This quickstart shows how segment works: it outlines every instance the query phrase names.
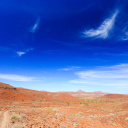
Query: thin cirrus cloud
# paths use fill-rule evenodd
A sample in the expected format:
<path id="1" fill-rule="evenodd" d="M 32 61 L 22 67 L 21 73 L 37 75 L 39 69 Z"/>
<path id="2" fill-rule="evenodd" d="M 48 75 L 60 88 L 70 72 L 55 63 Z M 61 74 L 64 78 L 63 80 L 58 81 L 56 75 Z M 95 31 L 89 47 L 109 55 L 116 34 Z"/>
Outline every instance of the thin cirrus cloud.
<path id="1" fill-rule="evenodd" d="M 128 39 L 128 32 L 125 32 L 123 37 L 122 38 L 123 41 L 127 41 Z"/>
<path id="2" fill-rule="evenodd" d="M 127 41 L 128 39 L 128 28 L 127 30 L 128 26 L 125 26 L 125 27 L 122 32 L 123 33 L 121 37 L 120 35 L 120 39 L 124 41 Z"/>
<path id="3" fill-rule="evenodd" d="M 36 78 L 32 77 L 29 77 L 17 75 L 11 74 L 0 74 L 0 79 L 3 79 L 13 81 L 32 81 Z"/>
<path id="4" fill-rule="evenodd" d="M 23 51 L 18 51 L 15 49 L 7 47 L 0 47 L 0 52 L 11 52 L 16 54 L 20 57 L 25 54 L 33 50 L 35 49 L 33 48 L 29 48 Z"/>
<path id="5" fill-rule="evenodd" d="M 79 69 L 81 67 L 73 66 L 71 67 L 58 69 L 60 71 L 70 71 L 75 69 Z"/>
<path id="6" fill-rule="evenodd" d="M 25 54 L 28 53 L 28 52 L 33 50 L 33 48 L 30 48 L 24 51 L 16 51 L 16 54 L 20 57 Z"/>
<path id="7" fill-rule="evenodd" d="M 77 75 L 78 79 L 72 80 L 71 79 L 70 83 L 81 84 L 95 85 L 106 86 L 124 87 L 128 87 L 128 64 L 121 64 L 117 65 L 102 67 L 98 67 L 97 69 L 91 70 L 89 70 L 77 72 L 74 74 Z"/>
<path id="8" fill-rule="evenodd" d="M 23 55 L 27 53 L 25 52 L 16 52 L 18 56 L 22 56 Z"/>
<path id="9" fill-rule="evenodd" d="M 109 33 L 112 29 L 114 25 L 115 21 L 119 11 L 117 9 L 110 18 L 104 20 L 100 26 L 96 29 L 93 29 L 87 30 L 84 32 L 83 33 L 85 37 L 92 37 L 105 39 L 108 38 L 109 34 Z"/>
<path id="10" fill-rule="evenodd" d="M 35 33 L 35 32 L 39 27 L 40 22 L 40 18 L 39 17 L 36 21 L 36 23 L 31 27 L 30 32 Z"/>
<path id="11" fill-rule="evenodd" d="M 120 53 L 109 53 L 105 52 L 107 53 L 103 52 L 105 53 L 100 53 L 100 55 L 103 54 L 101 55 L 114 56 L 118 56 L 127 57 L 128 56 L 128 52 Z M 99 55 L 99 53 L 95 53 L 94 55 Z"/>

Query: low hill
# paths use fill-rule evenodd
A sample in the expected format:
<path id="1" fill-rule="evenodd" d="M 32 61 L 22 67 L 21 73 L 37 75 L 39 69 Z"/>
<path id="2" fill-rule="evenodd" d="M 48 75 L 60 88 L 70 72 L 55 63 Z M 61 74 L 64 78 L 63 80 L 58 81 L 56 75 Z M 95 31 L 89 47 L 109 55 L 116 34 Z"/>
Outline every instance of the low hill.
<path id="1" fill-rule="evenodd" d="M 72 96 L 80 98 L 88 98 L 86 97 L 90 98 L 94 98 L 103 96 L 107 94 L 110 94 L 108 93 L 99 91 L 91 92 L 87 92 L 81 90 L 74 92 L 64 92 Z M 62 93 L 62 92 L 61 91 L 61 93 Z"/>
<path id="2" fill-rule="evenodd" d="M 59 101 L 72 102 L 78 101 L 78 99 L 77 98 L 70 95 L 66 93 L 55 93 L 51 96 L 53 96 L 53 99 L 58 99 Z"/>
<path id="3" fill-rule="evenodd" d="M 115 99 L 128 99 L 128 96 L 127 95 L 119 94 L 108 94 L 101 97 L 102 98 Z"/>
<path id="4" fill-rule="evenodd" d="M 16 90 L 16 88 L 8 84 L 2 83 L 0 81 L 0 89 L 7 89 L 12 90 Z"/>
<path id="5" fill-rule="evenodd" d="M 65 102 L 74 102 L 80 100 L 68 94 L 64 93 L 54 93 L 43 91 L 39 91 L 33 90 L 22 88 L 17 88 L 12 86 L 8 84 L 0 83 L 0 100 L 18 101 L 56 101 L 60 102 L 58 101 Z"/>
<path id="6" fill-rule="evenodd" d="M 0 83 L 0 100 L 6 100 L 13 101 L 17 101 L 21 100 L 19 101 L 24 100 L 28 100 L 26 101 L 31 100 L 29 99 L 31 98 L 26 95 L 20 92 L 17 88 L 12 86 L 8 84 Z"/>

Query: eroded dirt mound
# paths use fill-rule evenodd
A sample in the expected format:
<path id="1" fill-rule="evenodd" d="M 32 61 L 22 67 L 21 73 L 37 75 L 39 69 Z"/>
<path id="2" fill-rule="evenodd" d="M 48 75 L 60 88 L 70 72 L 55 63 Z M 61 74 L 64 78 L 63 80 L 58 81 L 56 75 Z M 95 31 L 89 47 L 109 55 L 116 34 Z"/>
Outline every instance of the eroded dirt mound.
<path id="1" fill-rule="evenodd" d="M 76 98 L 75 97 L 68 95 L 70 94 L 62 93 L 57 93 L 45 92 L 41 91 L 33 90 L 22 88 L 16 88 L 10 85 L 2 83 L 0 83 L 0 100 L 16 101 L 41 101 L 39 102 L 46 101 L 56 101 L 60 102 L 58 101 L 67 102 L 74 102 L 80 100 Z"/>
<path id="2" fill-rule="evenodd" d="M 21 93 L 17 90 L 18 89 L 8 84 L 0 83 L 0 100 L 4 100 L 15 101 L 21 101 L 25 99 L 26 100 L 30 100 L 30 98 L 24 94 Z"/>
<path id="3" fill-rule="evenodd" d="M 53 98 L 63 102 L 63 101 L 68 102 L 74 102 L 78 101 L 78 98 L 76 98 L 66 93 L 55 93 L 54 95 L 53 93 Z"/>
<path id="4" fill-rule="evenodd" d="M 1 89 L 14 90 L 16 90 L 16 88 L 8 84 L 2 83 L 0 81 L 0 89 Z"/>
<path id="5" fill-rule="evenodd" d="M 124 103 L 122 103 L 116 106 L 119 108 L 124 110 L 127 109 L 128 111 L 128 102 Z"/>
<path id="6" fill-rule="evenodd" d="M 108 94 L 101 97 L 102 98 L 115 99 L 128 99 L 128 96 L 121 94 Z"/>
<path id="7" fill-rule="evenodd" d="M 16 101 L 22 101 L 26 100 L 27 101 L 31 101 L 31 98 L 26 95 L 23 94 L 17 91 L 13 90 L 10 91 L 6 90 L 5 91 L 1 91 L 0 94 L 0 99 L 3 100 Z"/>
<path id="8" fill-rule="evenodd" d="M 26 94 L 21 92 L 19 89 L 8 84 L 0 83 L 0 100 L 16 101 L 24 101 L 24 100 L 28 101 L 32 101 L 32 98 L 30 97 Z"/>

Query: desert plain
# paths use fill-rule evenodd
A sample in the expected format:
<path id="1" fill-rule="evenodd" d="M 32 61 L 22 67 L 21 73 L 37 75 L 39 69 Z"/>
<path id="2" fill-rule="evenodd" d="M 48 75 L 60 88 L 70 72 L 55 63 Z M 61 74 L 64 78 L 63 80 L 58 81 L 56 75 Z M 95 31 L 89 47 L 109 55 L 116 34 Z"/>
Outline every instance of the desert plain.
<path id="1" fill-rule="evenodd" d="M 0 128 L 128 128 L 128 95 L 118 94 L 112 94 L 105 92 L 85 92 L 80 90 L 76 92 L 50 92 L 33 90 L 22 88 L 17 88 L 10 85 L 4 83 L 0 83 Z"/>

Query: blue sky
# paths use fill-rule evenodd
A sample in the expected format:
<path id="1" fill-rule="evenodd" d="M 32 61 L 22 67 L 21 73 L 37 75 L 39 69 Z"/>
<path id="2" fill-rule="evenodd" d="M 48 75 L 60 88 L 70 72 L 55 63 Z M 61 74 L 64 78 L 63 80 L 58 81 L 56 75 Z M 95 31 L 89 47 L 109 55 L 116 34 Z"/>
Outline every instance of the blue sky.
<path id="1" fill-rule="evenodd" d="M 0 81 L 10 84 L 14 86 L 28 88 L 37 90 L 56 91 L 76 91 L 80 89 L 86 91 L 101 91 L 115 93 L 128 93 L 128 22 L 128 0 L 95 0 L 91 1 L 87 0 L 66 0 L 62 1 L 58 0 L 18 0 L 0 0 L 0 18 L 1 16 L 0 25 L 1 23 L 0 32 Z"/>

